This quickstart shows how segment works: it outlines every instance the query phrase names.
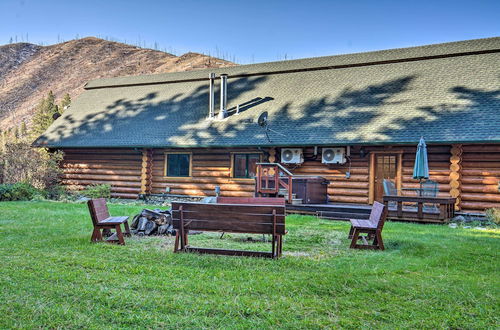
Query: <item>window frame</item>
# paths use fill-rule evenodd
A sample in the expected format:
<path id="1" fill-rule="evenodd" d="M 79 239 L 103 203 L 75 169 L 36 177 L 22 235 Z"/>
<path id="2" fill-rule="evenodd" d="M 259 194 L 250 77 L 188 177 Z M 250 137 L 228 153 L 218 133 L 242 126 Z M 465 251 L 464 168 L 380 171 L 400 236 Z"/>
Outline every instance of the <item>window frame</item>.
<path id="1" fill-rule="evenodd" d="M 231 152 L 231 178 L 235 179 L 236 180 L 253 180 L 256 178 L 252 177 L 239 177 L 235 176 L 235 157 L 238 155 L 247 155 L 247 165 L 246 163 L 247 169 L 247 173 L 248 171 L 248 155 L 256 155 L 260 158 L 258 162 L 262 162 L 263 154 L 262 152 Z"/>
<path id="2" fill-rule="evenodd" d="M 169 178 L 188 178 L 192 177 L 192 152 L 164 152 L 164 177 Z M 171 155 L 174 154 L 180 155 L 180 154 L 189 156 L 189 169 L 188 176 L 168 176 L 168 155 Z"/>

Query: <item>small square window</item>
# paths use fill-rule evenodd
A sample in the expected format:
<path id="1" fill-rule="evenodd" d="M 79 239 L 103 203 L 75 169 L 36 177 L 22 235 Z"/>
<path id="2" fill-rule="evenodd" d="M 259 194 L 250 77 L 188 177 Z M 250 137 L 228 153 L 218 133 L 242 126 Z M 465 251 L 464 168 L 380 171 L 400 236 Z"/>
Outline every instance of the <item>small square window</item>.
<path id="1" fill-rule="evenodd" d="M 190 154 L 166 154 L 166 176 L 173 177 L 190 177 Z"/>
<path id="2" fill-rule="evenodd" d="M 257 163 L 260 162 L 260 154 L 234 154 L 233 165 L 234 166 L 233 171 L 233 176 L 236 178 L 255 178 L 256 174 Z"/>

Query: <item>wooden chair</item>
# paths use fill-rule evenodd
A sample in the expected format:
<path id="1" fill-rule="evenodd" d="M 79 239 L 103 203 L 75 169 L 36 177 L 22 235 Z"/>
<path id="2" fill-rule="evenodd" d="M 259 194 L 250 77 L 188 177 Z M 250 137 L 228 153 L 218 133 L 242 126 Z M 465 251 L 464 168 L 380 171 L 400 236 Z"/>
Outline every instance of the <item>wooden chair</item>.
<path id="1" fill-rule="evenodd" d="M 372 249 L 377 249 L 384 250 L 384 246 L 382 236 L 381 234 L 387 214 L 386 208 L 384 204 L 375 201 L 372 208 L 369 219 L 350 219 L 351 227 L 348 238 L 352 240 L 349 248 Z M 367 233 L 367 237 L 359 236 L 363 233 Z M 364 244 L 358 244 L 358 240 L 362 240 Z M 372 239 L 372 243 L 367 242 Z"/>
<path id="2" fill-rule="evenodd" d="M 123 224 L 125 229 L 125 236 L 130 236 L 130 231 L 128 223 L 128 216 L 110 217 L 105 198 L 89 200 L 87 203 L 94 228 L 91 238 L 91 242 L 100 242 L 105 241 L 111 243 L 117 243 L 123 245 L 125 245 L 123 234 L 120 225 Z M 105 240 L 103 240 L 103 234 L 104 230 L 109 230 L 111 229 L 115 229 L 115 233 Z"/>
<path id="3" fill-rule="evenodd" d="M 383 179 L 383 185 L 384 195 L 387 196 L 395 196 L 399 195 L 398 191 L 394 183 L 388 179 Z M 396 206 L 396 203 L 392 202 L 390 204 L 389 202 L 389 207 L 391 207 L 392 208 Z"/>

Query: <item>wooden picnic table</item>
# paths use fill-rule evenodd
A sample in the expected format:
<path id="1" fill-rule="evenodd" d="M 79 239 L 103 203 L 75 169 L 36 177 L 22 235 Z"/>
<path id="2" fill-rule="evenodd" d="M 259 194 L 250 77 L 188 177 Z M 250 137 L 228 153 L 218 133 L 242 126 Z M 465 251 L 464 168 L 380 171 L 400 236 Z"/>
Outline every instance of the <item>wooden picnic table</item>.
<path id="1" fill-rule="evenodd" d="M 409 196 L 392 196 L 386 195 L 382 198 L 388 210 L 387 218 L 394 220 L 419 221 L 442 223 L 454 217 L 454 206 L 457 198 L 447 197 L 431 197 Z M 390 204 L 396 204 L 396 207 L 389 207 Z M 417 205 L 415 206 L 405 206 L 409 204 Z"/>

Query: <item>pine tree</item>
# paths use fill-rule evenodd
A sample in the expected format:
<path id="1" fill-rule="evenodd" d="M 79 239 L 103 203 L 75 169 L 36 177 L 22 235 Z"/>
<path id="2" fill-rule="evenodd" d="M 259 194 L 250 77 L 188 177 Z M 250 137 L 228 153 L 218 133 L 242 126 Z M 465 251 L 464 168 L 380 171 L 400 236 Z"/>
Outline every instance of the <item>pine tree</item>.
<path id="1" fill-rule="evenodd" d="M 33 124 L 32 131 L 33 135 L 37 137 L 43 133 L 50 125 L 54 120 L 54 114 L 60 114 L 59 109 L 55 102 L 55 97 L 52 91 L 50 91 L 47 97 L 42 100 L 37 107 L 35 114 L 33 118 Z"/>
<path id="2" fill-rule="evenodd" d="M 69 94 L 67 93 L 66 93 L 61 101 L 60 106 L 60 110 L 61 114 L 63 112 L 70 106 L 71 102 L 71 98 Z"/>

